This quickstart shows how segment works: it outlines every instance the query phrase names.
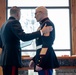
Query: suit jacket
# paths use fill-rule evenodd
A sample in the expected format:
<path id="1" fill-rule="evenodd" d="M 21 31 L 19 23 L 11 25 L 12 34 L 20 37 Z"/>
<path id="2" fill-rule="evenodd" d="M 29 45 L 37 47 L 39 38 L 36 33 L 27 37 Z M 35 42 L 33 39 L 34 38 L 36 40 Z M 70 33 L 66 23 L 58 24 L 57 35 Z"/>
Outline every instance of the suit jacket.
<path id="1" fill-rule="evenodd" d="M 54 24 L 48 19 L 50 18 L 47 18 L 43 19 L 40 23 L 41 30 L 43 28 L 46 23 L 46 26 L 52 26 L 53 28 L 53 29 L 49 34 L 49 36 L 43 36 L 36 39 L 36 44 L 37 46 L 42 45 L 42 48 L 38 49 L 37 48 L 36 54 L 33 58 L 32 60 L 34 61 L 36 67 L 36 65 L 37 65 L 43 68 L 44 69 L 51 69 L 59 67 L 59 65 L 56 55 L 52 46 L 54 42 L 55 38 L 55 29 Z M 48 49 L 45 55 L 40 55 L 40 53 L 43 48 L 47 48 Z"/>
<path id="2" fill-rule="evenodd" d="M 40 31 L 26 34 L 23 30 L 21 26 L 20 22 L 13 17 L 10 17 L 4 24 L 1 29 L 1 34 L 2 48 L 1 63 L 2 66 L 14 66 L 21 67 L 22 63 L 21 65 L 21 51 L 20 44 L 20 40 L 25 41 L 32 40 L 33 39 L 41 36 Z"/>

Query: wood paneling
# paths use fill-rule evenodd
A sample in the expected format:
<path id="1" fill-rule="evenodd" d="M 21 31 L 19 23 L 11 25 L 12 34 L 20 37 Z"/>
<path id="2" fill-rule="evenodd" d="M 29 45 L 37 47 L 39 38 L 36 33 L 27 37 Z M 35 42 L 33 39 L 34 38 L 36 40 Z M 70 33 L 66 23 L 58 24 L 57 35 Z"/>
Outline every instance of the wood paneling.
<path id="1" fill-rule="evenodd" d="M 76 0 L 71 0 L 71 22 L 72 34 L 72 54 L 76 54 Z"/>
<path id="2" fill-rule="evenodd" d="M 0 28 L 5 21 L 6 19 L 6 0 L 0 0 Z"/>

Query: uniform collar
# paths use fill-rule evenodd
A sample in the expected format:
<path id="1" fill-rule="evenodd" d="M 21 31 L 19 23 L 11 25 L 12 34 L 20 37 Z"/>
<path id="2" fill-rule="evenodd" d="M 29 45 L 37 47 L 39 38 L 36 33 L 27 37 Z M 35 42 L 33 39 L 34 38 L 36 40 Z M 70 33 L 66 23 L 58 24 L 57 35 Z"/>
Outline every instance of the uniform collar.
<path id="1" fill-rule="evenodd" d="M 15 20 L 15 18 L 13 17 L 9 17 L 9 19 L 11 19 Z"/>
<path id="2" fill-rule="evenodd" d="M 50 18 L 47 18 L 49 17 L 45 18 L 40 22 L 40 25 L 44 22 Z"/>

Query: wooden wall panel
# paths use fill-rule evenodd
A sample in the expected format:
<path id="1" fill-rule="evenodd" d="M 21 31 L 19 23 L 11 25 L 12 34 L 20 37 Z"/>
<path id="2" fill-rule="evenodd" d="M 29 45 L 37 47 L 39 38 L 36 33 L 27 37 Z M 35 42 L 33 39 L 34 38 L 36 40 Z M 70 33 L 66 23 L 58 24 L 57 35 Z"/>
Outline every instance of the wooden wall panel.
<path id="1" fill-rule="evenodd" d="M 0 28 L 5 21 L 6 19 L 6 0 L 0 0 Z"/>
<path id="2" fill-rule="evenodd" d="M 71 0 L 71 23 L 72 27 L 71 25 L 72 29 L 72 54 L 75 54 L 76 56 L 76 0 Z"/>

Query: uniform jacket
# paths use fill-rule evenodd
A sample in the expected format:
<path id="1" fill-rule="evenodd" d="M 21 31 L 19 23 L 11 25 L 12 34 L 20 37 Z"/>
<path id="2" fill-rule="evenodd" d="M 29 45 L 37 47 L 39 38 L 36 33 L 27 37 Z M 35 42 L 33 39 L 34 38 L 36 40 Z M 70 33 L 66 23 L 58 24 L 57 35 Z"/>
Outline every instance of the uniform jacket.
<path id="1" fill-rule="evenodd" d="M 59 65 L 56 55 L 52 46 L 54 42 L 55 38 L 55 29 L 54 24 L 48 19 L 50 18 L 47 18 L 43 19 L 40 23 L 41 30 L 43 28 L 46 23 L 46 26 L 52 26 L 53 28 L 53 29 L 49 34 L 49 36 L 43 36 L 36 39 L 36 46 L 43 45 L 41 46 L 43 47 L 39 49 L 37 49 L 36 54 L 33 58 L 32 60 L 34 61 L 36 67 L 36 65 L 37 65 L 43 68 L 44 69 L 51 69 L 59 67 Z M 43 48 L 48 48 L 48 49 L 45 55 L 40 55 L 40 52 L 41 50 Z"/>
<path id="2" fill-rule="evenodd" d="M 32 40 L 33 39 L 41 36 L 40 31 L 27 34 L 24 32 L 21 26 L 20 22 L 13 17 L 10 17 L 4 24 L 1 29 L 1 34 L 2 48 L 1 63 L 2 66 L 14 66 L 21 67 L 21 55 L 20 40 L 27 42 L 25 41 Z"/>

